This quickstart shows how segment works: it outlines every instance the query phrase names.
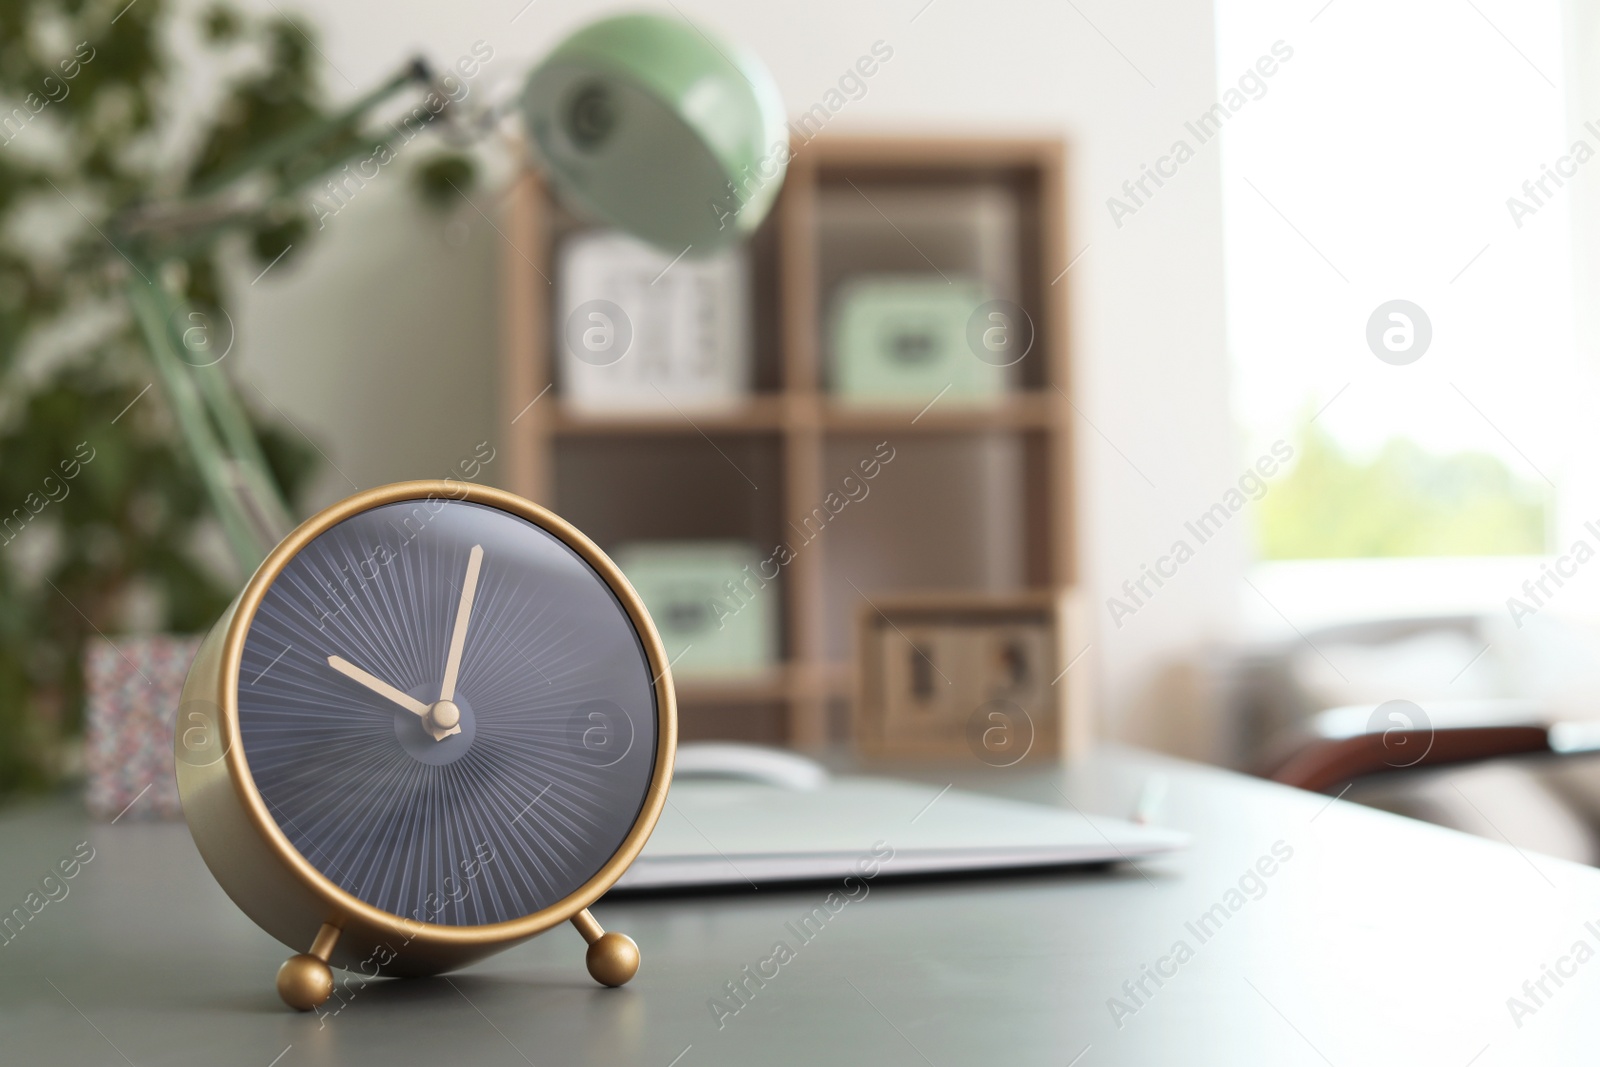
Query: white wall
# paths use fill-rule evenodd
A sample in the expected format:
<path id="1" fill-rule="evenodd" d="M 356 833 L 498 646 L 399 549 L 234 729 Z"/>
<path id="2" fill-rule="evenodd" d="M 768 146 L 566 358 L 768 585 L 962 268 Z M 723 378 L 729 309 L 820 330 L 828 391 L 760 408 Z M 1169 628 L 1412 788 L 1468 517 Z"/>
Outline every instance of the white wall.
<path id="1" fill-rule="evenodd" d="M 1192 751 L 1205 731 L 1163 693 L 1165 666 L 1223 632 L 1236 597 L 1243 554 L 1236 529 L 1215 540 L 1120 631 L 1111 627 L 1103 599 L 1172 544 L 1185 520 L 1214 502 L 1237 477 L 1223 333 L 1221 203 L 1216 144 L 1204 149 L 1135 216 L 1114 227 L 1105 200 L 1182 134 L 1182 124 L 1216 100 L 1211 5 L 1177 0 L 986 3 L 910 0 L 823 0 L 782 6 L 721 0 L 680 0 L 679 9 L 753 48 L 772 69 L 792 114 L 810 106 L 877 39 L 892 45 L 895 56 L 832 124 L 837 130 L 1061 134 L 1070 145 L 1071 252 L 1087 249 L 1061 284 L 1071 286 L 1075 323 L 1084 563 L 1101 631 L 1082 665 L 1095 668 L 1112 734 Z M 338 215 L 300 264 L 273 270 L 244 295 L 240 324 L 247 377 L 323 446 L 336 469 L 321 481 L 318 503 L 385 480 L 442 475 L 494 429 L 496 234 L 474 210 L 464 207 L 448 220 L 429 220 L 409 204 L 401 182 L 385 177 Z M 333 92 L 346 97 L 378 80 L 415 50 L 449 63 L 482 38 L 496 49 L 491 74 L 513 80 L 564 33 L 612 7 L 551 0 L 459 0 L 449 3 L 303 0 L 293 5 L 322 27 Z M 494 218 L 494 196 L 482 195 L 478 204 Z"/>

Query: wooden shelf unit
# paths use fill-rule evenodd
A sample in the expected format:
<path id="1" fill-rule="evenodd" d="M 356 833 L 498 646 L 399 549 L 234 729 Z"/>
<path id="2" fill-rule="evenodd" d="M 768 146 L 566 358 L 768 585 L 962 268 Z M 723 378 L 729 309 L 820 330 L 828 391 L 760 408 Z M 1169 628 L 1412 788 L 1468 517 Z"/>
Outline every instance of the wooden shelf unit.
<path id="1" fill-rule="evenodd" d="M 720 412 L 605 414 L 571 410 L 553 385 L 552 324 L 558 243 L 581 226 L 549 194 L 536 171 L 526 170 L 514 184 L 506 216 L 503 260 L 501 414 L 505 456 L 502 483 L 574 521 L 610 550 L 609 538 L 724 536 L 736 528 L 761 545 L 790 537 L 831 488 L 828 448 L 848 439 L 888 440 L 908 449 L 921 442 L 1002 437 L 1021 441 L 1021 588 L 1052 591 L 1075 584 L 1072 404 L 1066 284 L 1058 284 L 1067 267 L 1064 149 L 1056 139 L 822 137 L 796 144 L 778 204 L 750 243 L 754 296 L 755 390 L 747 402 Z M 822 191 L 854 188 L 893 228 L 893 196 L 869 197 L 871 190 L 959 187 L 976 182 L 1005 188 L 1017 205 L 1018 300 L 1033 320 L 1037 339 L 1020 367 L 1020 388 L 991 406 L 865 407 L 832 398 L 825 386 L 819 201 Z M 851 665 L 840 657 L 825 592 L 830 566 L 827 537 L 820 537 L 782 569 L 782 664 L 752 679 L 721 682 L 683 679 L 678 683 L 684 737 L 729 736 L 813 746 L 841 735 L 836 713 L 851 691 Z M 691 505 L 670 519 L 650 495 L 660 492 L 658 465 L 694 449 L 704 450 Z M 777 721 L 777 729 L 752 727 L 751 715 Z M 938 589 L 944 576 L 935 572 L 920 583 Z M 564 461 L 578 473 L 557 473 Z M 851 582 L 867 598 L 875 591 Z"/>

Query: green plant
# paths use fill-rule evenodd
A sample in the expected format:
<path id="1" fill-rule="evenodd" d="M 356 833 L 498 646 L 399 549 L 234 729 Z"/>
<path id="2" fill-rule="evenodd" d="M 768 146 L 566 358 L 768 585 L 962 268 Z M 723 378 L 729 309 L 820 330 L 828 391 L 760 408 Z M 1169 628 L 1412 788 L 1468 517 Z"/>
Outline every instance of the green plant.
<path id="1" fill-rule="evenodd" d="M 82 647 L 94 634 L 125 631 L 140 613 L 146 626 L 185 632 L 208 626 L 234 591 L 225 567 L 205 566 L 197 547 L 211 521 L 193 461 L 178 445 L 172 415 L 154 373 L 123 294 L 124 281 L 138 268 L 110 238 L 128 206 L 181 196 L 233 165 L 258 143 L 325 114 L 308 29 L 283 17 L 256 18 L 220 5 L 190 16 L 166 1 L 11 0 L 0 6 L 0 792 L 47 785 L 61 768 L 62 743 L 81 727 Z M 187 249 L 162 279 L 193 304 L 224 310 L 229 301 L 216 242 Z M 223 87 L 209 112 L 197 117 L 169 48 L 175 34 L 194 30 L 205 61 L 222 73 Z M 250 228 L 247 250 L 264 266 L 293 243 L 299 253 L 310 230 L 305 209 L 286 201 Z M 277 486 L 290 498 L 312 468 L 310 446 L 249 414 Z"/>

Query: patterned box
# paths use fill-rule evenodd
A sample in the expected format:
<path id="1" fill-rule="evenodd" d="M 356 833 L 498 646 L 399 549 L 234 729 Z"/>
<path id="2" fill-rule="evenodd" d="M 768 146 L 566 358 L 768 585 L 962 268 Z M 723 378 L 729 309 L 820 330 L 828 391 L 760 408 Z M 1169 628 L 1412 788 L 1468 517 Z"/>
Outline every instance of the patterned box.
<path id="1" fill-rule="evenodd" d="M 201 639 L 196 636 L 147 635 L 94 641 L 85 650 L 87 701 L 85 759 L 88 777 L 85 801 L 92 816 L 102 819 L 176 819 L 182 816 L 175 779 L 174 756 L 174 723 L 184 681 Z"/>

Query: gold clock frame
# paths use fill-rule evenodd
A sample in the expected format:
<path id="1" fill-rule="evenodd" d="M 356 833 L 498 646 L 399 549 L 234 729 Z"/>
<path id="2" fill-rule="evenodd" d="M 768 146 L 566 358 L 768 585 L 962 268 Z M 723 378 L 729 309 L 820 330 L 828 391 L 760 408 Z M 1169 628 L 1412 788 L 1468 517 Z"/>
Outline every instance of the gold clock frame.
<path id="1" fill-rule="evenodd" d="M 636 859 L 665 805 L 675 754 L 678 715 L 669 664 L 662 642 L 642 601 L 615 564 L 578 529 L 537 504 L 503 490 L 455 481 L 409 481 L 362 491 L 312 516 L 274 549 L 202 642 L 184 685 L 175 742 L 178 787 L 188 825 L 203 859 L 229 897 L 257 924 L 289 947 L 307 946 L 279 969 L 278 992 L 291 1007 L 310 1011 L 334 991 L 330 965 L 371 976 L 423 976 L 454 969 L 515 945 L 565 921 L 571 921 L 589 945 L 586 960 L 590 974 L 605 985 L 622 985 L 638 970 L 638 947 L 622 933 L 606 933 L 587 910 Z M 240 737 L 237 698 L 243 645 L 260 603 L 290 560 L 316 537 L 346 519 L 379 506 L 407 501 L 482 504 L 527 520 L 563 541 L 597 572 L 622 604 L 643 646 L 654 678 L 657 736 L 654 767 L 638 817 L 615 853 L 597 873 L 565 899 L 519 919 L 474 926 L 450 926 L 404 918 L 363 902 L 328 879 L 294 847 L 270 813 L 245 760 Z"/>

